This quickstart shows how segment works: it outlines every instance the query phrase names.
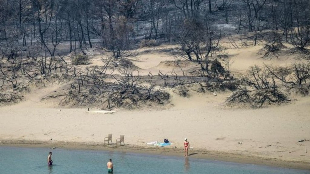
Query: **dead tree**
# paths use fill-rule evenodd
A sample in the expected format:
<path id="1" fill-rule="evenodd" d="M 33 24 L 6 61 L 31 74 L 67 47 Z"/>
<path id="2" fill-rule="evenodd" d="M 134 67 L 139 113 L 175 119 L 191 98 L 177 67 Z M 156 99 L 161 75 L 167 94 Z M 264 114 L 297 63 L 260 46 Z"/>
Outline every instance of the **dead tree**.
<path id="1" fill-rule="evenodd" d="M 310 86 L 308 83 L 310 79 L 310 63 L 306 63 L 308 64 L 295 64 L 293 65 L 289 68 L 274 68 L 267 66 L 266 67 L 270 74 L 272 74 L 275 78 L 279 80 L 290 90 L 295 88 L 300 89 L 304 91 L 308 94 L 309 93 L 305 91 L 307 91 L 309 90 Z"/>
<path id="2" fill-rule="evenodd" d="M 250 69 L 245 77 L 241 80 L 243 84 L 244 87 L 239 89 L 231 96 L 229 98 L 227 101 L 230 104 L 236 104 L 240 102 L 244 103 L 248 102 L 248 105 L 249 103 L 251 107 L 262 107 L 263 105 L 278 104 L 284 103 L 289 101 L 287 95 L 282 92 L 277 84 L 274 76 L 266 69 L 262 69 L 257 66 L 255 66 Z"/>

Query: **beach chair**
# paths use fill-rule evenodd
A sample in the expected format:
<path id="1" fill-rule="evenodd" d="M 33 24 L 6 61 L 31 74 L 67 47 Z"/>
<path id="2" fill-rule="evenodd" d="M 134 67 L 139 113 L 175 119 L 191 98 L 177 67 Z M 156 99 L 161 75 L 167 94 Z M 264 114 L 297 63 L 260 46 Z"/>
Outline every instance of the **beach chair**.
<path id="1" fill-rule="evenodd" d="M 119 145 L 125 145 L 124 140 L 124 135 L 120 135 L 120 138 L 117 138 L 116 141 L 116 146 L 119 142 Z"/>
<path id="2" fill-rule="evenodd" d="M 112 134 L 108 134 L 108 137 L 105 137 L 104 140 L 104 145 L 107 141 L 108 146 L 109 145 L 111 141 L 112 144 Z"/>

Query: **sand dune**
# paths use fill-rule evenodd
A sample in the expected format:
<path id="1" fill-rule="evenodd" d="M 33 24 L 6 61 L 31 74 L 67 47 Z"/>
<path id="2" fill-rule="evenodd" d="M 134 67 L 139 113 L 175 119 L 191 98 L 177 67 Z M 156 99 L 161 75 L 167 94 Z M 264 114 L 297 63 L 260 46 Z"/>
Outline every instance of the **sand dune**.
<path id="1" fill-rule="evenodd" d="M 190 97 L 181 97 L 170 91 L 172 95 L 171 102 L 165 109 L 147 108 L 131 111 L 122 109 L 118 109 L 112 112 L 99 111 L 98 108 L 81 108 L 77 109 L 56 107 L 55 103 L 51 103 L 47 100 L 40 100 L 46 95 L 60 89 L 61 85 L 51 85 L 51 86 L 34 91 L 26 97 L 26 101 L 15 105 L 0 107 L 0 141 L 11 140 L 26 140 L 51 142 L 75 142 L 95 144 L 102 144 L 105 136 L 109 133 L 113 133 L 113 141 L 121 135 L 125 135 L 125 144 L 146 147 L 148 142 L 157 141 L 162 142 L 164 138 L 168 138 L 173 144 L 170 148 L 182 149 L 184 137 L 188 138 L 194 150 L 205 150 L 210 152 L 223 152 L 260 157 L 267 159 L 273 159 L 298 162 L 310 164 L 310 97 L 296 97 L 292 104 L 258 109 L 234 109 L 226 107 L 224 103 L 230 92 L 220 92 L 214 95 L 210 92 L 203 94 L 190 91 Z M 279 65 L 285 65 L 296 62 L 296 60 L 284 57 L 270 60 L 263 59 L 255 53 L 262 47 L 258 46 L 242 49 L 227 50 L 228 54 L 232 55 L 231 71 L 240 73 L 245 72 L 249 66 L 266 64 Z M 157 74 L 159 70 L 166 73 L 171 72 L 171 67 L 164 61 L 172 61 L 176 58 L 168 54 L 155 54 L 151 52 L 140 55 L 132 62 L 146 74 L 150 71 Z M 99 61 L 98 57 L 94 63 Z"/>

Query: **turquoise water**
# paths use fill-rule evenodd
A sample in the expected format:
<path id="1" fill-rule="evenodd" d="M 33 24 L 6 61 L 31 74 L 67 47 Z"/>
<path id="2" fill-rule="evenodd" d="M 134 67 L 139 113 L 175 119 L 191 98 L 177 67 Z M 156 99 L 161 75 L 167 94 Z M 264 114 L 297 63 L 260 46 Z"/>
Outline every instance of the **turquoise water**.
<path id="1" fill-rule="evenodd" d="M 105 151 L 83 150 L 52 149 L 53 154 L 52 158 L 55 164 L 51 167 L 47 167 L 47 156 L 50 149 L 44 148 L 27 148 L 5 147 L 0 147 L 0 174 L 85 174 L 94 174 L 107 173 L 106 166 L 107 161 L 112 158 L 114 165 L 114 174 L 156 174 L 160 173 L 171 174 L 249 174 L 302 174 L 310 173 L 310 171 L 277 168 L 255 165 L 241 164 L 208 160 L 188 158 L 153 155 L 148 155 L 120 152 L 109 152 Z"/>

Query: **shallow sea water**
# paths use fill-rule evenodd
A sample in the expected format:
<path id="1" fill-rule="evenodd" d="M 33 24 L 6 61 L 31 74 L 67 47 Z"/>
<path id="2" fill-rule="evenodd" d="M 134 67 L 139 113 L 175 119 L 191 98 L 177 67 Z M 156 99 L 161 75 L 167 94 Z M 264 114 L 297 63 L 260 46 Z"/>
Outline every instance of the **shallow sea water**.
<path id="1" fill-rule="evenodd" d="M 91 150 L 74 150 L 62 149 L 34 148 L 4 147 L 0 147 L 0 174 L 85 174 L 96 174 L 107 173 L 106 165 L 107 161 L 111 158 L 114 164 L 114 174 L 188 174 L 270 174 L 305 174 L 310 173 L 310 171 L 290 169 L 270 167 L 266 166 L 233 163 L 229 162 L 214 161 L 210 160 L 179 157 L 140 154 L 121 152 L 114 152 Z M 47 167 L 47 158 L 49 150 L 53 152 L 52 158 L 54 162 L 52 167 Z"/>

